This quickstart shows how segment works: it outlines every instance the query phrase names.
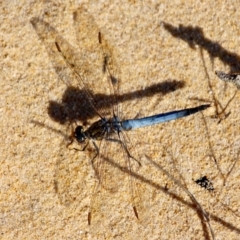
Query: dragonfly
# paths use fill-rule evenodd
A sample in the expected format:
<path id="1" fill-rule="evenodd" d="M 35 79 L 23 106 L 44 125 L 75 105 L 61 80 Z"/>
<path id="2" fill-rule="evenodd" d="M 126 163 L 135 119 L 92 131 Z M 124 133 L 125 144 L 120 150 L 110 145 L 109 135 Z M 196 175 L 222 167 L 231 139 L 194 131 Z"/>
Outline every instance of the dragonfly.
<path id="1" fill-rule="evenodd" d="M 86 130 L 83 125 L 77 125 L 72 134 L 72 139 L 69 145 L 75 140 L 81 144 L 86 144 L 81 150 L 85 150 L 89 143 L 92 142 L 95 150 L 95 153 L 91 160 L 92 165 L 94 166 L 96 162 L 102 162 L 101 158 L 100 147 L 96 142 L 104 140 L 118 143 L 124 152 L 127 159 L 132 159 L 141 165 L 138 159 L 135 158 L 131 155 L 124 133 L 128 131 L 161 123 L 185 117 L 207 109 L 210 105 L 208 104 L 202 105 L 195 107 L 163 113 L 141 118 L 129 119 L 122 120 L 118 111 L 118 85 L 120 78 L 114 64 L 115 63 L 110 45 L 108 43 L 101 32 L 98 28 L 90 14 L 87 13 L 86 9 L 80 8 L 74 14 L 74 20 L 81 25 L 79 30 L 80 38 L 79 44 L 87 48 L 86 52 L 83 48 L 80 57 L 75 55 L 73 50 L 66 40 L 62 36 L 57 36 L 55 40 L 55 45 L 58 52 L 64 61 L 71 70 L 76 80 L 79 88 L 84 92 L 90 106 L 99 118 L 98 120 L 92 123 Z M 95 101 L 93 93 L 91 90 L 91 85 L 97 85 L 102 92 L 106 91 L 104 83 L 99 81 L 99 75 L 104 75 L 110 92 L 113 92 L 113 98 L 112 103 L 109 103 L 109 108 L 111 108 L 111 117 L 104 110 L 100 110 L 99 103 Z M 101 184 L 103 176 L 98 163 L 98 166 L 93 168 L 100 184 Z M 90 209 L 88 215 L 88 224 L 91 225 L 92 214 Z M 133 204 L 133 210 L 136 217 L 139 218 L 138 214 L 137 207 Z M 91 53 L 90 60 L 87 60 L 88 57 L 88 53 Z M 129 167 L 129 172 L 131 172 L 131 167 Z M 91 38 L 95 39 L 92 42 Z M 98 52 L 95 55 L 94 51 Z M 85 61 L 89 62 L 87 65 Z"/>

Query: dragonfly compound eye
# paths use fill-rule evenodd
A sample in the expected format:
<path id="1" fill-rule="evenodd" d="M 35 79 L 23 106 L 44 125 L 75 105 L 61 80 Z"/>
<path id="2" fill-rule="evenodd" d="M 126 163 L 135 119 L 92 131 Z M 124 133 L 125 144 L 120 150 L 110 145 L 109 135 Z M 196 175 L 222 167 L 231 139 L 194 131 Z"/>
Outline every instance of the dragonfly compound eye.
<path id="1" fill-rule="evenodd" d="M 85 141 L 86 137 L 82 126 L 77 126 L 75 130 L 75 137 L 77 141 L 81 143 Z"/>

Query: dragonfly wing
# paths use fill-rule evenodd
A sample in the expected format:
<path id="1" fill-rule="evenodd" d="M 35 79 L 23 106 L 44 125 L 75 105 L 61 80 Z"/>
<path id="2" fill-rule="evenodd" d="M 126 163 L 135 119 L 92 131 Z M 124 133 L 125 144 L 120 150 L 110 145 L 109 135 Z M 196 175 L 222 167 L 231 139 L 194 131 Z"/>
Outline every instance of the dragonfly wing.
<path id="1" fill-rule="evenodd" d="M 84 83 L 91 89 L 96 93 L 104 95 L 104 103 L 101 103 L 101 101 L 96 101 L 96 105 L 100 108 L 107 108 L 112 110 L 112 105 L 116 104 L 117 102 L 116 98 L 118 94 L 118 88 L 120 80 L 120 69 L 116 60 L 115 55 L 118 55 L 116 49 L 113 48 L 106 39 L 103 34 L 99 29 L 94 19 L 82 5 L 75 11 L 73 15 L 74 20 L 75 30 L 77 34 L 77 39 L 79 47 L 80 56 L 86 60 L 83 60 L 89 62 L 88 67 L 88 71 L 86 75 L 87 79 Z"/>

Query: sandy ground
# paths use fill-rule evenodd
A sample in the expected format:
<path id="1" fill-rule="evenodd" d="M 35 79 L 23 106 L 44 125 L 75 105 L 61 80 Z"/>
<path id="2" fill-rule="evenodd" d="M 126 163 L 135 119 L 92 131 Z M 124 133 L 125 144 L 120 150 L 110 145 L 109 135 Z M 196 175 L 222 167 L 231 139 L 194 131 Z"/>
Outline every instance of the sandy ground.
<path id="1" fill-rule="evenodd" d="M 199 239 L 239 239 L 240 229 L 240 165 L 239 161 L 240 131 L 239 111 L 240 107 L 240 94 L 234 85 L 222 82 L 215 74 L 215 70 L 230 72 L 240 72 L 239 48 L 240 44 L 239 5 L 238 1 L 137 1 L 84 1 L 2 1 L 0 5 L 1 32 L 0 43 L 1 54 L 0 89 L 1 132 L 0 199 L 0 239 Z M 90 159 L 95 150 L 92 144 L 83 152 L 67 149 L 68 138 L 76 124 L 89 125 L 99 118 L 96 113 L 85 106 L 81 89 L 73 88 L 71 72 L 66 69 L 64 63 L 53 46 L 57 35 L 63 38 L 80 53 L 82 64 L 77 70 L 89 77 L 86 81 L 95 95 L 97 103 L 107 111 L 107 103 L 114 99 L 111 94 L 100 92 L 106 86 L 104 80 L 98 76 L 99 70 L 93 63 L 97 60 L 81 54 L 91 40 L 83 39 L 88 27 L 81 19 L 80 10 L 83 6 L 88 11 L 90 22 L 97 25 L 110 47 L 115 60 L 115 70 L 120 83 L 118 104 L 122 119 L 144 116 L 211 103 L 211 108 L 183 119 L 135 130 L 125 136 L 130 152 L 141 164 L 121 153 L 119 144 L 112 142 L 102 142 L 100 148 L 103 157 L 97 159 L 97 169 L 102 183 L 100 187 Z M 206 175 L 214 187 L 214 191 L 208 191 L 193 181 Z M 162 167 L 177 180 L 177 184 L 162 172 Z M 131 174 L 124 170 L 130 160 L 133 166 Z M 180 187 L 188 189 L 195 201 Z M 88 212 L 91 212 L 91 225 L 88 224 Z M 139 219 L 134 215 L 133 206 L 135 206 Z"/>

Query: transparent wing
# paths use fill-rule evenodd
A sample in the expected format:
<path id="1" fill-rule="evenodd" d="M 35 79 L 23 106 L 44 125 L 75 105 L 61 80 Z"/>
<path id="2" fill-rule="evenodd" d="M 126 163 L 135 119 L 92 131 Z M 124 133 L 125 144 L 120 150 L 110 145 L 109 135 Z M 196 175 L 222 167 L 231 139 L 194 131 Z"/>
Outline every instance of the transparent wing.
<path id="1" fill-rule="evenodd" d="M 88 63 L 87 68 L 88 70 L 86 74 L 87 80 L 86 84 L 88 85 L 89 89 L 93 89 L 95 93 L 106 96 L 105 99 L 107 103 L 105 107 L 111 108 L 117 104 L 118 89 L 120 82 L 120 78 L 121 72 L 115 57 L 113 56 L 118 56 L 117 50 L 110 45 L 97 25 L 94 19 L 82 5 L 73 13 L 74 19 L 75 31 L 77 35 L 77 41 L 79 44 L 79 49 L 81 60 Z M 101 104 L 96 103 L 101 108 Z"/>
<path id="2" fill-rule="evenodd" d="M 120 215 L 118 216 L 127 215 L 134 220 L 138 219 L 143 220 L 147 211 L 144 205 L 146 198 L 146 189 L 144 184 L 140 183 L 136 176 L 137 176 L 140 165 L 138 161 L 129 156 L 123 147 L 120 141 L 126 143 L 126 137 L 121 133 L 119 139 L 116 134 L 107 140 L 103 140 L 100 145 L 100 154 L 93 164 L 95 169 L 99 172 L 99 183 L 97 182 L 94 188 L 89 209 L 90 218 L 90 223 L 93 233 L 97 228 L 94 227 L 108 223 L 108 219 L 112 219 L 113 216 Z M 136 154 L 131 147 L 129 142 L 127 149 L 132 153 Z"/>
<path id="3" fill-rule="evenodd" d="M 81 6 L 73 15 L 79 48 L 77 50 L 66 41 L 63 37 L 59 36 L 56 37 L 56 47 L 63 58 L 72 71 L 74 76 L 67 80 L 67 85 L 73 86 L 77 86 L 85 92 L 93 108 L 103 117 L 110 116 L 112 108 L 116 102 L 116 90 L 118 85 L 116 68 L 114 68 L 113 52 L 112 49 L 100 32 L 92 16 L 88 14 L 87 10 Z"/>
<path id="4" fill-rule="evenodd" d="M 30 20 L 30 21 L 36 32 L 40 40 L 41 40 L 45 47 L 52 64 L 56 72 L 62 81 L 64 81 L 68 86 L 72 84 L 68 84 L 69 79 L 69 72 L 67 68 L 63 66 L 63 61 L 62 57 L 58 54 L 58 51 L 55 44 L 55 39 L 59 36 L 59 32 L 51 25 L 40 18 L 35 17 Z"/>
<path id="5" fill-rule="evenodd" d="M 89 174 L 89 170 L 90 168 L 84 156 L 85 155 L 76 155 L 74 151 L 66 151 L 66 146 L 62 144 L 59 151 L 59 156 L 57 162 L 56 161 L 54 184 L 55 191 L 58 197 L 61 204 L 67 207 L 74 205 L 82 205 L 84 197 L 83 192 L 86 191 Z"/>

